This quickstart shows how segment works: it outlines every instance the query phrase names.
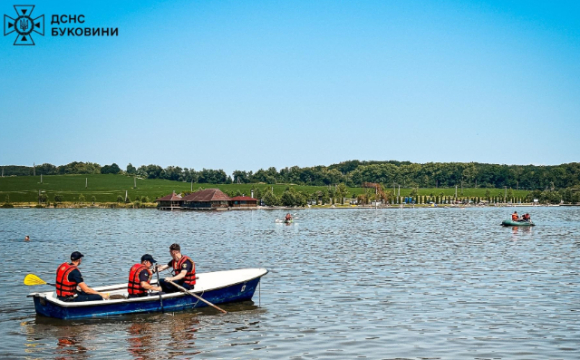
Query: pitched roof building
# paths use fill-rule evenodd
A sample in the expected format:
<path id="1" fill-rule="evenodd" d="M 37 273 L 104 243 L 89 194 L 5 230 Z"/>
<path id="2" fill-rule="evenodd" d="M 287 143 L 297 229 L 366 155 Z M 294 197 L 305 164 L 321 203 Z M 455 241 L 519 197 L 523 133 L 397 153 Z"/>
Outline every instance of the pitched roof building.
<path id="1" fill-rule="evenodd" d="M 174 191 L 173 193 L 157 199 L 154 201 L 159 203 L 158 208 L 161 209 L 165 210 L 180 209 L 182 204 L 183 204 L 183 199 L 180 194 L 176 194 Z"/>
<path id="2" fill-rule="evenodd" d="M 202 210 L 223 209 L 227 209 L 230 199 L 225 193 L 218 189 L 206 189 L 199 191 L 195 192 L 183 197 L 183 203 L 182 207 L 185 209 L 197 209 Z"/>

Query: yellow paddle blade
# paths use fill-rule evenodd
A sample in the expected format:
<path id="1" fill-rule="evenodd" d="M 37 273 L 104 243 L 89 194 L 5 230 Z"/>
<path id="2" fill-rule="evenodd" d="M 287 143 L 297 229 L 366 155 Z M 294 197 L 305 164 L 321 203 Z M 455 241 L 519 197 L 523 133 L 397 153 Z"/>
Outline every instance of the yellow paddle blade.
<path id="1" fill-rule="evenodd" d="M 46 282 L 37 276 L 33 274 L 28 274 L 24 279 L 24 284 L 29 286 L 36 285 L 42 285 L 47 284 Z"/>

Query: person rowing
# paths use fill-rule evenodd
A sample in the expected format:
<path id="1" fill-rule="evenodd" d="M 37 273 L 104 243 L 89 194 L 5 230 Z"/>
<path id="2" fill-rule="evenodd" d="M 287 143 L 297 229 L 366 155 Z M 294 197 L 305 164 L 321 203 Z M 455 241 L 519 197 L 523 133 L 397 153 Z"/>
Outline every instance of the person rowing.
<path id="1" fill-rule="evenodd" d="M 75 251 L 70 255 L 71 263 L 66 262 L 60 265 L 56 272 L 56 291 L 58 299 L 62 301 L 69 302 L 96 301 L 110 298 L 107 293 L 101 293 L 87 286 L 78 267 L 81 265 L 83 254 L 77 251 Z"/>
<path id="2" fill-rule="evenodd" d="M 512 221 L 517 222 L 521 221 L 521 220 L 517 212 L 518 211 L 514 211 L 514 213 L 512 215 Z"/>
<path id="3" fill-rule="evenodd" d="M 171 281 L 188 290 L 193 290 L 196 283 L 196 275 L 195 264 L 193 260 L 187 256 L 181 254 L 179 244 L 174 243 L 169 247 L 172 260 L 166 265 L 158 266 L 157 271 L 162 271 L 170 267 L 173 269 L 173 277 L 167 277 L 160 280 L 159 284 L 165 293 L 179 292 L 180 290 L 167 281 Z"/>
<path id="4" fill-rule="evenodd" d="M 158 286 L 154 286 L 150 284 L 152 273 L 151 268 L 156 261 L 154 259 L 150 254 L 146 254 L 141 257 L 141 263 L 136 264 L 131 267 L 129 274 L 128 290 L 129 298 L 135 298 L 149 295 L 150 291 L 162 291 L 162 288 Z"/>

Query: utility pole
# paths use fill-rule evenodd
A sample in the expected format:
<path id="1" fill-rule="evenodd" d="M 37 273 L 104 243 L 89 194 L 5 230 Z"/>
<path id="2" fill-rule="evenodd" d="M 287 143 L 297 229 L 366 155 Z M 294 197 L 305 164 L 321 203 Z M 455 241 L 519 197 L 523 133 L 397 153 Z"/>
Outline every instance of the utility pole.
<path id="1" fill-rule="evenodd" d="M 126 191 L 125 199 L 125 203 L 127 203 L 128 193 L 127 189 Z"/>
<path id="2" fill-rule="evenodd" d="M 504 186 L 504 203 L 506 202 L 507 194 L 507 186 Z"/>
<path id="3" fill-rule="evenodd" d="M 455 185 L 455 198 L 457 198 L 457 193 L 458 187 L 459 186 Z"/>
<path id="4" fill-rule="evenodd" d="M 193 188 L 192 190 L 193 184 L 193 179 L 192 177 L 191 183 L 191 187 L 190 191 L 193 192 Z"/>
<path id="5" fill-rule="evenodd" d="M 35 163 L 33 163 L 33 176 L 35 176 Z"/>
<path id="6" fill-rule="evenodd" d="M 87 189 L 88 187 L 88 178 L 86 178 L 85 188 Z"/>
<path id="7" fill-rule="evenodd" d="M 134 177 L 134 189 L 136 189 L 136 177 Z"/>

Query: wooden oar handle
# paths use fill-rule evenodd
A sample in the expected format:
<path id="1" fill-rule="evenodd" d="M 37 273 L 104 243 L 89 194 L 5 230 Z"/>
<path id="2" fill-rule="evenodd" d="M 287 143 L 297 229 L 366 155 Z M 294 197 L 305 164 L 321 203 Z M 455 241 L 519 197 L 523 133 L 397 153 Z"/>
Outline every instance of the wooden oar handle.
<path id="1" fill-rule="evenodd" d="M 177 284 L 170 280 L 166 280 L 166 281 L 182 291 L 193 296 L 207 304 L 224 313 L 225 314 L 227 314 L 228 313 L 224 310 L 215 305 L 199 296 L 192 292 Z"/>

